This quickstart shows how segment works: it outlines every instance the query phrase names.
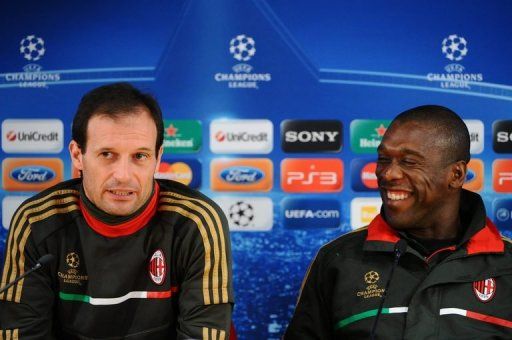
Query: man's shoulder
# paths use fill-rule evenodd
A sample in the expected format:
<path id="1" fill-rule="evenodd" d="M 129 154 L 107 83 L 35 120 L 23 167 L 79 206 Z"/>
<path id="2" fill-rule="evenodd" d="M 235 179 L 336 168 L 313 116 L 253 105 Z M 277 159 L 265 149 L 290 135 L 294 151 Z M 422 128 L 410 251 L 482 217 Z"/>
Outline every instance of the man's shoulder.
<path id="1" fill-rule="evenodd" d="M 348 256 L 357 256 L 363 252 L 363 245 L 366 239 L 367 235 L 367 227 L 363 227 L 347 233 L 340 236 L 321 247 L 318 255 L 328 260 L 333 257 L 338 257 L 339 255 Z"/>
<path id="2" fill-rule="evenodd" d="M 58 184 L 46 189 L 24 201 L 12 216 L 11 227 L 19 233 L 28 228 L 40 239 L 44 238 L 60 227 L 65 226 L 69 213 L 79 210 L 79 191 L 81 179 L 73 179 Z"/>
<path id="3" fill-rule="evenodd" d="M 225 218 L 219 206 L 211 199 L 197 190 L 192 189 L 185 185 L 175 181 L 162 179 L 157 180 L 160 189 L 159 208 L 160 211 L 168 211 L 173 212 L 180 211 L 203 217 L 208 220 L 213 219 L 215 223 L 224 223 Z"/>

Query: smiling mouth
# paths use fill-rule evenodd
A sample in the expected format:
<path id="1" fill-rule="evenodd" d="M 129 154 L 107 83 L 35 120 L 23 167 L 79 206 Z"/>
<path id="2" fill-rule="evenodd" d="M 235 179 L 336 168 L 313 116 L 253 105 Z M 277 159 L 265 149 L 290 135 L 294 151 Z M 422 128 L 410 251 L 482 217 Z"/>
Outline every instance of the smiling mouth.
<path id="1" fill-rule="evenodd" d="M 386 197 L 391 201 L 401 201 L 406 199 L 410 197 L 411 195 L 411 193 L 404 191 L 400 191 L 386 190 Z"/>

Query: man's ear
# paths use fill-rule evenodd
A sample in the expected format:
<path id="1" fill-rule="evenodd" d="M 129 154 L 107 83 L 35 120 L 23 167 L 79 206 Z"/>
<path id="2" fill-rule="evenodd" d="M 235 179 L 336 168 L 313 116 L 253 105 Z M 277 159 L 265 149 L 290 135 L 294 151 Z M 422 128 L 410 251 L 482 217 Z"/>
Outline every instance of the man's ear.
<path id="1" fill-rule="evenodd" d="M 68 148 L 70 153 L 71 160 L 74 167 L 81 171 L 83 170 L 83 161 L 82 156 L 83 158 L 82 150 L 81 148 L 76 141 L 72 140 L 70 143 Z"/>
<path id="2" fill-rule="evenodd" d="M 458 161 L 451 165 L 451 176 L 449 186 L 452 188 L 462 188 L 465 182 L 467 173 L 467 163 L 464 161 Z"/>
<path id="3" fill-rule="evenodd" d="M 163 147 L 162 145 L 159 149 L 156 158 L 157 156 L 157 161 L 155 171 L 155 173 L 158 172 L 158 171 L 160 164 L 163 152 Z"/>

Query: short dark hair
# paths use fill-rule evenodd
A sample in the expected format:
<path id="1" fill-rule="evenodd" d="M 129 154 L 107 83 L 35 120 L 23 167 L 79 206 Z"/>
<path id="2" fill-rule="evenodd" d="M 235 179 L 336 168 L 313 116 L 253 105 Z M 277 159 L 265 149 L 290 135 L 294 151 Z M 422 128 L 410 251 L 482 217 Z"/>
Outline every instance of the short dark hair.
<path id="1" fill-rule="evenodd" d="M 426 124 L 434 129 L 440 138 L 439 142 L 442 146 L 444 150 L 444 156 L 447 163 L 464 160 L 467 164 L 470 159 L 470 137 L 468 129 L 463 120 L 453 111 L 445 107 L 437 105 L 423 105 L 404 111 L 394 118 L 390 125 L 399 124 L 413 121 Z"/>
<path id="2" fill-rule="evenodd" d="M 134 108 L 141 107 L 148 109 L 150 115 L 155 123 L 157 131 L 156 148 L 157 153 L 163 142 L 163 120 L 161 110 L 156 100 L 152 95 L 142 92 L 130 84 L 123 82 L 104 85 L 96 88 L 90 91 L 83 96 L 79 105 L 72 124 L 72 139 L 79 145 L 83 152 L 85 152 L 87 143 L 87 128 L 89 120 L 96 115 L 106 115 L 115 118 L 122 115 L 129 114 Z"/>

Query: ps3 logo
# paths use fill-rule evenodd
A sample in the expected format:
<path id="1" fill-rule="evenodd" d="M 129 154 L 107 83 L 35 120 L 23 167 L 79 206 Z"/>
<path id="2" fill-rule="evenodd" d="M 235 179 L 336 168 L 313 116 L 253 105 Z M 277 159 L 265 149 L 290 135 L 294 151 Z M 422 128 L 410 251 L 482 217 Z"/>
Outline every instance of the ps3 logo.
<path id="1" fill-rule="evenodd" d="M 46 182 L 52 180 L 55 176 L 55 172 L 51 169 L 47 167 L 41 167 L 43 166 L 36 167 L 32 167 L 26 166 L 28 167 L 19 167 L 12 170 L 10 174 L 11 178 L 19 182 L 30 183 L 41 183 Z"/>
<path id="2" fill-rule="evenodd" d="M 288 192 L 337 192 L 341 191 L 343 182 L 343 162 L 339 159 L 310 158 L 306 159 L 295 159 L 289 158 L 282 161 L 281 166 L 281 184 L 283 191 Z"/>
<path id="3" fill-rule="evenodd" d="M 314 171 L 314 166 L 310 166 L 312 171 L 308 172 L 300 172 L 294 171 L 288 172 L 288 175 L 286 179 L 287 184 L 291 185 L 295 184 L 310 185 L 317 183 L 320 185 L 334 185 L 338 180 L 338 176 L 336 172 L 326 171 Z"/>
<path id="4" fill-rule="evenodd" d="M 246 184 L 256 183 L 260 181 L 264 177 L 264 173 L 257 168 L 249 167 L 231 167 L 224 170 L 220 173 L 220 177 L 225 181 L 229 183 Z"/>

